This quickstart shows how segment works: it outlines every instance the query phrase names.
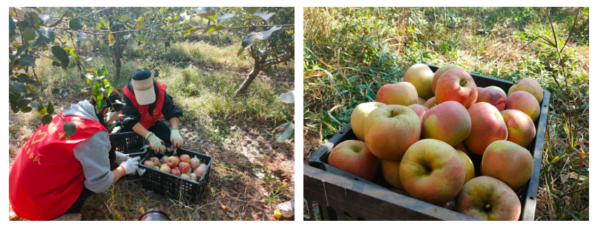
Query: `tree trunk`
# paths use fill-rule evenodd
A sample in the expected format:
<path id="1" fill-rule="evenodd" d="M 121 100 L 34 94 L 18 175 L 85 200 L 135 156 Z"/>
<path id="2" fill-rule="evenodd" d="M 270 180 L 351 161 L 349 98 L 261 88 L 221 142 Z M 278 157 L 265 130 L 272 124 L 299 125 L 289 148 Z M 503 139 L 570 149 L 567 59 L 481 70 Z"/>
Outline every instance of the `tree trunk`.
<path id="1" fill-rule="evenodd" d="M 260 64 L 256 63 L 258 64 L 255 64 L 252 70 L 248 75 L 247 77 L 241 85 L 236 91 L 234 94 L 234 97 L 236 97 L 245 92 L 246 90 L 257 76 L 260 71 L 261 71 Z"/>

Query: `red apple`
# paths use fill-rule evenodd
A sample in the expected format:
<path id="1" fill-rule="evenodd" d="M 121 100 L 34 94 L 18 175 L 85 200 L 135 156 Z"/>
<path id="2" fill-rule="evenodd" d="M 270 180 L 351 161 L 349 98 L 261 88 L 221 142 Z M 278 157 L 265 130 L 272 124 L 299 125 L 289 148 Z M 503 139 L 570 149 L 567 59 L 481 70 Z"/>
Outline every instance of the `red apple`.
<path id="1" fill-rule="evenodd" d="M 514 109 L 519 110 L 528 115 L 532 120 L 532 121 L 536 121 L 540 114 L 540 106 L 535 97 L 529 93 L 524 91 L 516 91 L 510 94 L 509 93 L 507 100 L 506 109 Z"/>
<path id="2" fill-rule="evenodd" d="M 458 153 L 453 147 L 444 142 L 433 139 L 423 139 L 413 144 L 406 152 L 400 164 L 400 181 L 407 192 L 413 197 L 437 205 L 443 205 L 456 197 L 460 191 L 466 177 L 465 166 Z"/>
<path id="3" fill-rule="evenodd" d="M 537 80 L 533 78 L 527 77 L 529 78 L 524 78 L 519 81 L 509 89 L 508 95 L 510 96 L 513 93 L 517 91 L 522 91 L 527 92 L 533 95 L 536 99 L 539 104 L 542 101 L 543 97 L 543 89 Z"/>
<path id="4" fill-rule="evenodd" d="M 364 122 L 368 115 L 375 109 L 382 106 L 385 106 L 386 104 L 378 102 L 365 102 L 367 103 L 362 103 L 356 106 L 352 112 L 350 122 L 352 130 L 358 139 L 364 141 Z"/>
<path id="5" fill-rule="evenodd" d="M 497 108 L 500 111 L 504 110 L 506 102 L 506 98 L 504 94 L 500 91 L 494 89 L 482 88 L 478 87 L 478 92 L 477 99 L 476 103 L 482 102 L 486 102 L 491 104 Z"/>
<path id="6" fill-rule="evenodd" d="M 512 142 L 504 140 L 494 142 L 488 146 L 483 155 L 481 162 L 481 175 L 493 177 L 502 181 L 512 188 L 514 191 L 525 185 L 532 175 L 534 163 L 531 153 L 526 149 Z"/>
<path id="7" fill-rule="evenodd" d="M 161 164 L 160 160 L 156 157 L 151 157 L 150 161 L 153 162 L 154 166 L 160 166 Z"/>
<path id="8" fill-rule="evenodd" d="M 420 139 L 421 129 L 420 124 L 420 120 L 416 113 L 411 109 L 407 107 L 398 105 L 387 105 L 374 109 L 369 115 L 365 121 L 365 142 L 370 152 L 379 158 L 391 161 L 397 161 L 401 160 L 404 153 L 408 147 Z"/>
<path id="9" fill-rule="evenodd" d="M 377 91 L 376 98 L 376 102 L 383 103 L 389 105 L 393 104 L 407 106 L 412 104 L 416 104 L 418 101 L 418 94 L 416 88 L 411 83 L 407 82 L 399 82 L 394 84 L 387 84 L 383 86 Z"/>
<path id="10" fill-rule="evenodd" d="M 464 70 L 460 69 L 450 69 L 440 76 L 436 86 L 435 96 L 438 104 L 440 104 L 446 101 L 455 101 L 463 105 L 467 109 L 475 103 L 477 99 L 477 87 L 473 79 L 469 73 Z"/>
<path id="11" fill-rule="evenodd" d="M 189 173 L 191 171 L 191 167 L 189 163 L 185 162 L 180 162 L 178 166 L 179 166 L 179 170 L 183 173 Z"/>
<path id="12" fill-rule="evenodd" d="M 191 180 L 191 176 L 187 174 L 183 173 L 185 174 L 181 174 L 181 177 L 185 179 Z"/>
<path id="13" fill-rule="evenodd" d="M 185 154 L 184 154 L 180 156 L 180 161 L 183 162 L 190 163 L 191 160 L 189 155 Z"/>
<path id="14" fill-rule="evenodd" d="M 451 64 L 447 65 L 445 65 L 441 67 L 434 73 L 434 77 L 432 79 L 432 91 L 435 92 L 436 90 L 437 81 L 438 81 L 440 76 L 447 71 L 451 69 L 463 69 L 463 68 L 457 65 Z"/>
<path id="15" fill-rule="evenodd" d="M 171 168 L 166 164 L 162 164 L 160 168 L 160 171 L 167 172 L 165 173 L 169 173 L 171 172 Z"/>
<path id="16" fill-rule="evenodd" d="M 179 169 L 175 168 L 173 169 L 171 169 L 171 174 L 173 174 L 179 176 L 181 175 L 181 171 L 180 173 Z"/>
<path id="17" fill-rule="evenodd" d="M 147 161 L 144 161 L 144 165 L 152 168 L 156 165 L 153 164 L 155 163 L 149 160 L 145 160 Z"/>
<path id="18" fill-rule="evenodd" d="M 172 156 L 167 159 L 167 163 L 170 168 L 174 168 L 178 166 L 179 162 L 179 160 L 176 156 Z"/>
<path id="19" fill-rule="evenodd" d="M 423 138 L 430 138 L 440 140 L 447 143 L 452 146 L 455 146 L 468 137 L 471 131 L 471 119 L 468 111 L 464 106 L 457 102 L 453 101 L 448 101 L 439 104 L 431 108 L 423 115 L 421 123 L 421 130 Z"/>
<path id="20" fill-rule="evenodd" d="M 437 104 L 437 101 L 435 97 L 431 97 L 433 98 L 428 99 L 424 104 L 425 107 L 429 109 L 433 107 Z"/>
<path id="21" fill-rule="evenodd" d="M 456 211 L 483 220 L 518 220 L 521 213 L 521 204 L 519 198 L 511 188 L 501 181 L 495 178 L 486 176 L 480 176 L 471 180 L 464 185 L 456 199 Z"/>
<path id="22" fill-rule="evenodd" d="M 413 104 L 407 107 L 411 108 L 415 113 L 416 113 L 420 120 L 423 116 L 428 110 L 428 108 L 422 105 L 418 104 Z"/>
<path id="23" fill-rule="evenodd" d="M 205 171 L 205 169 L 201 164 L 201 166 L 197 168 L 194 172 L 198 178 L 202 178 L 203 175 Z"/>
<path id="24" fill-rule="evenodd" d="M 194 158 L 191 159 L 190 164 L 192 168 L 192 169 L 196 169 L 200 164 L 200 161 L 195 155 Z"/>
<path id="25" fill-rule="evenodd" d="M 404 75 L 403 81 L 413 84 L 417 91 L 419 97 L 426 99 L 430 98 L 434 95 L 432 89 L 432 81 L 434 74 L 431 69 L 427 65 L 423 64 L 415 64 L 408 68 Z"/>
<path id="26" fill-rule="evenodd" d="M 331 152 L 328 159 L 328 163 L 332 166 L 370 181 L 375 177 L 379 164 L 378 158 L 371 153 L 364 142 L 357 140 L 347 140 L 334 147 Z"/>
<path id="27" fill-rule="evenodd" d="M 506 140 L 508 136 L 508 130 L 503 118 L 497 108 L 486 102 L 475 103 L 468 111 L 471 119 L 471 132 L 464 142 L 469 151 L 479 155 L 482 155 L 488 145 L 497 140 Z"/>
<path id="28" fill-rule="evenodd" d="M 535 138 L 536 134 L 536 129 L 534 123 L 529 116 L 518 110 L 508 109 L 501 112 L 508 129 L 509 133 L 507 140 L 516 143 L 525 148 L 529 146 Z"/>

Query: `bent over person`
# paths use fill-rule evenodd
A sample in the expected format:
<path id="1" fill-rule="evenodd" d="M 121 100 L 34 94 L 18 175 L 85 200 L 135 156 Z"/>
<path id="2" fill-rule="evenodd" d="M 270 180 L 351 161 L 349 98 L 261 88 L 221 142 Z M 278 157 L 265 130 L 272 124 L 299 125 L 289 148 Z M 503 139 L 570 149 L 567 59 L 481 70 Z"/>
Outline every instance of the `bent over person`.
<path id="1" fill-rule="evenodd" d="M 130 131 L 134 131 L 139 135 L 145 138 L 149 143 L 150 148 L 157 153 L 164 153 L 167 147 L 175 149 L 183 146 L 183 140 L 179 132 L 179 118 L 183 115 L 183 111 L 174 104 L 172 97 L 167 94 L 166 90 L 167 86 L 159 82 L 155 81 L 149 70 L 145 69 L 138 69 L 133 73 L 132 77 L 127 84 L 122 90 L 125 105 L 123 109 L 123 132 Z M 163 118 L 169 122 L 169 126 L 163 119 Z"/>
<path id="2" fill-rule="evenodd" d="M 30 220 L 49 220 L 71 214 L 72 219 L 81 219 L 81 209 L 86 199 L 95 193 L 104 192 L 122 177 L 127 174 L 134 174 L 138 167 L 139 157 L 131 159 L 126 155 L 116 151 L 114 161 L 120 165 L 115 168 L 111 168 L 110 152 L 115 152 L 110 143 L 108 131 L 104 118 L 109 109 L 114 109 L 117 113 L 121 107 L 116 102 L 119 98 L 118 94 L 113 94 L 108 98 L 103 99 L 107 105 L 100 113 L 96 113 L 96 100 L 84 101 L 71 105 L 70 109 L 56 115 L 49 124 L 43 125 L 31 136 L 16 157 L 9 173 L 9 199 L 13 210 L 17 216 Z M 68 138 L 62 126 L 69 121 L 76 125 L 76 133 Z"/>

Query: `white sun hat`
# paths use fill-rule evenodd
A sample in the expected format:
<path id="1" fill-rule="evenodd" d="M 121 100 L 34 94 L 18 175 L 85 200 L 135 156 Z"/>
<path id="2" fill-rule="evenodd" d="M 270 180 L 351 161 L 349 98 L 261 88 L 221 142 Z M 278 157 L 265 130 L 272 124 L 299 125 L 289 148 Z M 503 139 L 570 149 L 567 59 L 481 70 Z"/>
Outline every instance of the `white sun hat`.
<path id="1" fill-rule="evenodd" d="M 149 72 L 146 76 L 145 73 L 140 73 L 138 74 L 134 74 L 131 81 L 135 96 L 137 101 L 139 105 L 146 105 L 156 102 L 156 97 L 154 87 L 154 78 Z"/>

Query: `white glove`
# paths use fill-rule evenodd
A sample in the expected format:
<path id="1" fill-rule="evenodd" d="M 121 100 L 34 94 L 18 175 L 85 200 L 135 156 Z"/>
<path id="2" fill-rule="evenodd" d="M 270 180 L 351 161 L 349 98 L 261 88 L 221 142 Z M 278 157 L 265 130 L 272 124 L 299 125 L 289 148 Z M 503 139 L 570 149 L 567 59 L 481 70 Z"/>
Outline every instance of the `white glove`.
<path id="1" fill-rule="evenodd" d="M 138 168 L 139 162 L 140 157 L 135 157 L 135 158 L 127 160 L 120 164 L 124 169 L 125 167 L 126 173 L 127 175 L 134 174 Z"/>
<path id="2" fill-rule="evenodd" d="M 166 148 L 163 141 L 155 135 L 153 134 L 155 133 L 151 132 L 146 136 L 146 138 L 150 144 L 150 148 L 156 153 L 160 153 L 161 154 L 165 152 L 166 150 Z"/>
<path id="3" fill-rule="evenodd" d="M 180 130 L 176 128 L 172 128 L 174 129 L 171 129 L 171 135 L 170 137 L 172 144 L 173 149 L 181 148 L 183 144 L 183 139 L 180 134 L 179 131 Z"/>
<path id="4" fill-rule="evenodd" d="M 119 164 L 125 161 L 129 160 L 129 158 L 130 158 L 128 154 L 124 154 L 118 151 L 114 152 L 116 153 L 116 158 L 115 162 L 118 164 Z"/>

